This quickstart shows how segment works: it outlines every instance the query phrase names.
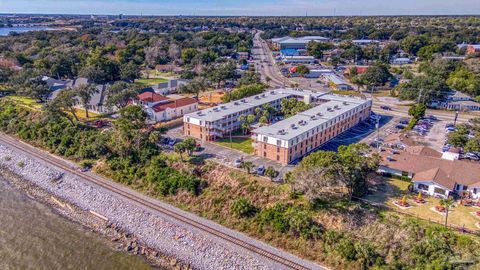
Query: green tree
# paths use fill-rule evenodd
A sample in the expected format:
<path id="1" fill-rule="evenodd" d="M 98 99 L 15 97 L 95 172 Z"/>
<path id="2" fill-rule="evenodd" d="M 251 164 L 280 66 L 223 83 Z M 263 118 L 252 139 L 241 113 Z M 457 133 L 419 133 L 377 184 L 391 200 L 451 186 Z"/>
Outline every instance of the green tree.
<path id="1" fill-rule="evenodd" d="M 300 74 L 301 76 L 305 76 L 306 74 L 310 73 L 310 71 L 308 67 L 304 65 L 300 65 L 296 67 L 296 72 Z"/>
<path id="2" fill-rule="evenodd" d="M 181 56 L 182 60 L 186 63 L 190 63 L 199 52 L 194 48 L 186 48 L 181 51 Z"/>
<path id="3" fill-rule="evenodd" d="M 417 53 L 423 46 L 427 45 L 427 40 L 424 36 L 414 35 L 409 35 L 401 41 L 401 48 L 408 53 L 412 55 L 417 55 Z"/>
<path id="4" fill-rule="evenodd" d="M 233 201 L 233 202 L 231 206 L 231 210 L 233 214 L 237 217 L 241 218 L 254 216 L 256 212 L 257 211 L 255 206 L 247 199 L 243 197 Z"/>
<path id="5" fill-rule="evenodd" d="M 302 101 L 298 101 L 298 100 L 294 98 L 289 98 L 291 99 L 285 99 L 281 100 L 281 111 L 284 115 L 287 118 L 297 114 L 310 108 L 312 107 Z"/>
<path id="6" fill-rule="evenodd" d="M 120 67 L 120 78 L 121 80 L 125 80 L 131 82 L 140 77 L 140 70 L 139 66 L 132 62 L 127 62 L 129 63 L 123 64 Z"/>
<path id="7" fill-rule="evenodd" d="M 270 179 L 271 180 L 278 175 L 278 171 L 277 171 L 272 167 L 270 166 L 266 168 L 265 172 L 265 176 L 269 177 Z"/>
<path id="8" fill-rule="evenodd" d="M 453 89 L 458 90 L 467 94 L 474 96 L 480 95 L 480 78 L 478 75 L 464 67 L 461 67 L 450 74 L 446 82 L 449 87 Z"/>
<path id="9" fill-rule="evenodd" d="M 249 161 L 242 161 L 240 165 L 240 169 L 241 168 L 246 170 L 249 175 L 251 171 L 254 167 L 253 163 Z"/>
<path id="10" fill-rule="evenodd" d="M 119 111 L 120 117 L 114 121 L 114 126 L 115 128 L 109 143 L 111 150 L 122 157 L 126 157 L 139 152 L 146 144 L 148 142 L 149 134 L 146 130 L 146 125 L 145 121 L 147 117 L 146 113 L 143 111 L 142 107 L 135 105 L 131 105 L 124 108 Z"/>
<path id="11" fill-rule="evenodd" d="M 77 122 L 79 121 L 77 114 L 76 115 L 75 103 L 76 91 L 71 88 L 66 89 L 60 90 L 58 94 L 53 101 L 52 101 L 54 105 L 53 107 L 57 107 L 61 109 L 63 111 L 68 112 L 74 117 Z M 67 117 L 72 124 L 73 124 L 73 120 L 70 119 L 67 114 Z"/>
<path id="12" fill-rule="evenodd" d="M 88 108 L 92 97 L 99 90 L 97 90 L 95 85 L 91 84 L 85 84 L 79 86 L 75 88 L 74 89 L 83 107 L 84 107 L 86 118 L 89 118 Z"/>
<path id="13" fill-rule="evenodd" d="M 184 162 L 183 153 L 187 151 L 186 146 L 184 143 L 181 142 L 174 145 L 174 152 L 179 154 L 179 156 L 182 162 Z"/>
<path id="14" fill-rule="evenodd" d="M 415 104 L 410 107 L 408 111 L 408 114 L 413 117 L 413 118 L 418 120 L 425 116 L 426 109 L 426 105 L 424 104 Z"/>
<path id="15" fill-rule="evenodd" d="M 203 78 L 196 78 L 188 83 L 180 86 L 178 88 L 178 92 L 186 94 L 195 94 L 195 98 L 198 100 L 200 94 L 208 89 L 208 85 L 205 79 Z"/>
<path id="16" fill-rule="evenodd" d="M 446 211 L 445 220 L 445 227 L 447 227 L 448 223 L 448 217 L 450 208 L 452 208 L 454 204 L 454 200 L 451 198 L 446 198 L 448 199 L 444 199 L 440 200 L 440 205 L 444 207 Z"/>
<path id="17" fill-rule="evenodd" d="M 135 85 L 126 83 L 121 81 L 115 83 L 107 89 L 107 98 L 106 103 L 107 107 L 112 108 L 117 107 L 115 108 L 121 109 L 125 108 L 131 100 L 137 97 L 138 93 L 137 87 Z"/>
<path id="18" fill-rule="evenodd" d="M 335 46 L 331 43 L 321 42 L 319 42 L 312 41 L 308 43 L 307 48 L 309 55 L 313 56 L 316 58 L 322 58 L 323 56 L 323 52 L 331 49 Z"/>
<path id="19" fill-rule="evenodd" d="M 228 102 L 241 99 L 245 97 L 246 97 L 262 93 L 265 89 L 265 85 L 261 84 L 254 84 L 250 85 L 244 85 L 237 88 L 230 92 L 228 92 L 222 97 L 222 101 L 224 102 Z"/>
<path id="20" fill-rule="evenodd" d="M 189 156 L 191 156 L 195 150 L 197 145 L 195 140 L 192 138 L 187 138 L 187 139 L 180 143 L 184 145 L 184 148 L 188 155 Z"/>
<path id="21" fill-rule="evenodd" d="M 360 75 L 360 82 L 362 82 L 371 87 L 376 86 L 381 86 L 385 84 L 392 76 L 388 69 L 388 66 L 382 63 L 377 63 L 374 65 L 372 65 L 367 68 L 366 72 Z"/>
<path id="22" fill-rule="evenodd" d="M 368 146 L 364 144 L 353 144 L 346 146 L 342 146 L 338 148 L 338 153 L 327 151 L 318 151 L 304 158 L 294 170 L 291 177 L 294 177 L 294 189 L 305 194 L 307 198 L 311 201 L 321 198 L 324 194 L 328 194 L 338 189 L 338 187 L 345 187 L 348 192 L 348 196 L 351 200 L 353 196 L 362 196 L 366 191 L 368 186 L 367 181 L 367 174 L 375 172 L 378 167 L 380 159 L 378 155 L 371 152 Z"/>

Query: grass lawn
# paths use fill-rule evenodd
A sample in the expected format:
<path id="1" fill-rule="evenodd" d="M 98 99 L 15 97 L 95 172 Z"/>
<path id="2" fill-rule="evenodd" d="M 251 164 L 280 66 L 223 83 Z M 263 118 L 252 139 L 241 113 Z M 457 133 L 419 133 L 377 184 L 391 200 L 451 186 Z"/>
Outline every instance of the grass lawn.
<path id="1" fill-rule="evenodd" d="M 83 120 L 95 120 L 100 119 L 104 116 L 103 115 L 95 113 L 90 111 L 88 112 L 89 116 L 89 118 L 87 119 L 84 109 L 75 109 L 76 114 L 79 119 Z"/>
<path id="2" fill-rule="evenodd" d="M 148 73 L 149 76 L 158 77 L 175 77 L 175 74 L 172 72 L 160 72 L 156 70 L 150 70 L 148 71 L 143 71 L 147 73 Z"/>
<path id="3" fill-rule="evenodd" d="M 248 154 L 252 154 L 254 150 L 252 144 L 252 139 L 248 138 L 232 138 L 232 143 L 230 143 L 230 139 L 229 138 L 225 138 L 225 139 L 218 140 L 214 143 L 216 143 L 222 146 L 238 150 Z"/>
<path id="4" fill-rule="evenodd" d="M 364 198 L 379 203 L 383 203 L 390 207 L 402 212 L 424 219 L 442 223 L 445 221 L 445 216 L 431 210 L 431 209 L 440 204 L 440 199 L 424 196 L 426 203 L 422 205 L 416 204 L 412 199 L 417 195 L 408 191 L 409 182 L 403 181 L 398 179 L 384 178 L 385 182 L 377 187 L 377 190 Z M 475 216 L 475 212 L 480 211 L 480 208 L 462 206 L 457 202 L 454 207 L 450 209 L 448 221 L 448 225 L 453 225 L 459 227 L 463 226 L 468 229 L 477 231 L 480 230 L 475 224 L 480 221 L 480 217 Z M 393 202 L 400 200 L 404 196 L 406 196 L 408 202 L 412 207 L 406 209 L 402 209 L 396 206 Z"/>
<path id="5" fill-rule="evenodd" d="M 135 81 L 135 85 L 136 84 L 140 86 L 149 86 L 156 85 L 160 83 L 168 81 L 167 79 L 163 78 L 152 78 L 148 79 L 139 79 Z"/>
<path id="6" fill-rule="evenodd" d="M 25 107 L 36 110 L 40 110 L 42 106 L 40 102 L 39 104 L 35 99 L 28 97 L 11 95 L 10 96 L 6 96 L 5 99 L 7 99 L 13 101 L 18 104 Z"/>

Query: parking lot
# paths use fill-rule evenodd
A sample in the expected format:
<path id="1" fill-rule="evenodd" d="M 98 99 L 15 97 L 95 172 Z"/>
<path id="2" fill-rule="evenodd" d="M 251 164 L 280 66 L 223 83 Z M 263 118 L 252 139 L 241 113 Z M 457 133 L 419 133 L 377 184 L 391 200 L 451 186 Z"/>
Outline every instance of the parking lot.
<path id="1" fill-rule="evenodd" d="M 256 169 L 260 166 L 264 166 L 265 168 L 272 167 L 279 172 L 280 179 L 286 172 L 293 170 L 293 165 L 283 165 L 278 163 L 271 160 L 265 159 L 261 157 L 244 153 L 240 151 L 216 144 L 212 142 L 200 142 L 203 150 L 197 153 L 196 154 L 205 159 L 211 159 L 226 166 L 235 167 L 235 161 L 240 159 L 244 161 L 249 161 L 253 163 Z M 182 127 L 179 127 L 168 130 L 164 136 L 171 138 L 176 138 L 182 140 L 186 137 L 182 133 Z"/>

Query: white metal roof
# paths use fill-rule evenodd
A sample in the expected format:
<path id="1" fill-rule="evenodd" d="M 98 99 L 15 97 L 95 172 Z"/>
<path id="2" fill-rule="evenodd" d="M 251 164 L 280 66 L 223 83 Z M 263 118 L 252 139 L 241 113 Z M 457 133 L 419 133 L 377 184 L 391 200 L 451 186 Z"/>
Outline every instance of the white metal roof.
<path id="1" fill-rule="evenodd" d="M 360 101 L 358 100 L 354 103 L 346 101 L 336 100 L 332 100 L 317 106 L 313 108 L 281 121 L 269 126 L 263 126 L 252 131 L 252 133 L 267 136 L 273 138 L 287 141 L 312 130 L 315 130 L 323 124 L 333 119 L 337 116 L 361 106 L 369 102 L 370 101 L 365 99 Z"/>

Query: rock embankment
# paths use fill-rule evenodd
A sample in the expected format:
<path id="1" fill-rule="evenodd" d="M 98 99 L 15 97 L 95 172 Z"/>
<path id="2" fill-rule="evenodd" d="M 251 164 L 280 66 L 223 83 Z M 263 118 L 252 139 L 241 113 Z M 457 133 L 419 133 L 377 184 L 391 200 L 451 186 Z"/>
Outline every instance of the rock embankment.
<path id="1" fill-rule="evenodd" d="M 144 256 L 156 265 L 164 267 L 168 266 L 180 269 L 279 269 L 266 260 L 253 255 L 238 247 L 221 242 L 207 234 L 185 225 L 135 204 L 104 189 L 81 179 L 56 167 L 46 164 L 12 148 L 0 144 L 0 169 L 7 178 L 23 189 L 30 190 L 29 194 L 50 204 L 61 213 L 109 237 L 114 243 L 118 243 L 117 248 L 136 254 Z"/>

